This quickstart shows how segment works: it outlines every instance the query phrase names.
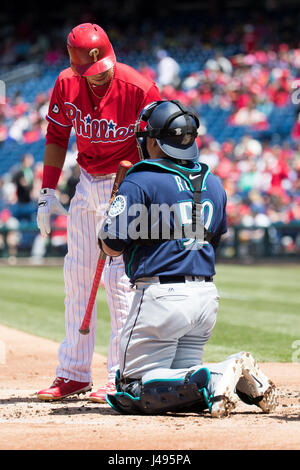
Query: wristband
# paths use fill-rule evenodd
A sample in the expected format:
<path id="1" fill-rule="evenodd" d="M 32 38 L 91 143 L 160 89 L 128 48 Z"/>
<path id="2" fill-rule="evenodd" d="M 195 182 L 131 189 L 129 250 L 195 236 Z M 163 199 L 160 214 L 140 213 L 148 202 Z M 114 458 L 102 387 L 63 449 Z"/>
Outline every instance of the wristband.
<path id="1" fill-rule="evenodd" d="M 58 183 L 61 173 L 62 170 L 60 168 L 48 165 L 44 165 L 43 171 L 42 188 L 46 188 L 55 189 Z"/>

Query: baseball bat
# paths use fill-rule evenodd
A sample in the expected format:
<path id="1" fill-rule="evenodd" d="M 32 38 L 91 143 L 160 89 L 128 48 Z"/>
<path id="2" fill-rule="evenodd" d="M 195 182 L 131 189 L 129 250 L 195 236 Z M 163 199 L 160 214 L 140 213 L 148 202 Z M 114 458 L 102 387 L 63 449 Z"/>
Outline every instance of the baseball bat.
<path id="1" fill-rule="evenodd" d="M 89 326 L 94 305 L 100 281 L 104 267 L 106 259 L 106 255 L 103 250 L 100 250 L 100 254 L 98 259 L 95 273 L 91 290 L 88 303 L 82 323 L 80 327 L 79 332 L 84 335 L 88 334 L 90 330 Z M 117 195 L 119 187 L 126 174 L 127 171 L 133 166 L 131 162 L 125 160 L 120 162 L 116 175 L 113 186 L 111 196 L 109 202 L 109 207 Z"/>

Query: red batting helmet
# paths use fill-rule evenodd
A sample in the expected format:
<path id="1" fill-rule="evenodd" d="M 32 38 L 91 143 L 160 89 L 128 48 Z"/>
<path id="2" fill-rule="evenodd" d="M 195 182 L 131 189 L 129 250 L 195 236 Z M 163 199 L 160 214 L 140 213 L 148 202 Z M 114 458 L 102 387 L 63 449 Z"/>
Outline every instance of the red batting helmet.
<path id="1" fill-rule="evenodd" d="M 72 69 L 82 76 L 89 76 L 104 72 L 114 66 L 116 62 L 115 53 L 106 33 L 101 27 L 95 24 L 87 23 L 83 23 L 72 29 L 68 36 L 67 42 L 67 46 L 70 58 L 70 62 Z"/>

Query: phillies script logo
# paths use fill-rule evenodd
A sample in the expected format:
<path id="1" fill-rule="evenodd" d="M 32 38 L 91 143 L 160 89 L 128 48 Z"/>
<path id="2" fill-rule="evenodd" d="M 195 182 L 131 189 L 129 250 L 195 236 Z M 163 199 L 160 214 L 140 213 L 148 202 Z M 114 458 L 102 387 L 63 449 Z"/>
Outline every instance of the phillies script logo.
<path id="1" fill-rule="evenodd" d="M 66 112 L 68 118 L 72 121 L 76 134 L 77 135 L 91 140 L 91 143 L 112 143 L 126 140 L 134 135 L 134 124 L 130 124 L 129 127 L 117 127 L 117 125 L 111 118 L 110 122 L 106 119 L 92 119 L 90 113 L 83 117 L 81 110 L 71 103 L 65 102 Z"/>

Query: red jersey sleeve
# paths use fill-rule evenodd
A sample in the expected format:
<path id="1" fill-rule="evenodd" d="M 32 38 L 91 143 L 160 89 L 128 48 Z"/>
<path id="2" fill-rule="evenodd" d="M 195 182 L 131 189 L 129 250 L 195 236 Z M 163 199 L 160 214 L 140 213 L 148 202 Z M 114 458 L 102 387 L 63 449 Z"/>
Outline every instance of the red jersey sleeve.
<path id="1" fill-rule="evenodd" d="M 46 136 L 46 144 L 54 143 L 66 149 L 68 146 L 70 134 L 72 128 L 72 124 L 66 114 L 65 109 L 64 101 L 62 95 L 62 82 L 59 76 L 56 82 L 51 96 L 48 113 L 46 117 L 48 124 Z"/>
<path id="2" fill-rule="evenodd" d="M 159 101 L 162 99 L 160 95 L 159 91 L 155 83 L 153 83 L 153 84 L 145 95 L 143 101 L 141 102 L 140 109 L 138 109 L 138 114 L 139 116 L 140 111 L 147 105 L 155 101 Z"/>

